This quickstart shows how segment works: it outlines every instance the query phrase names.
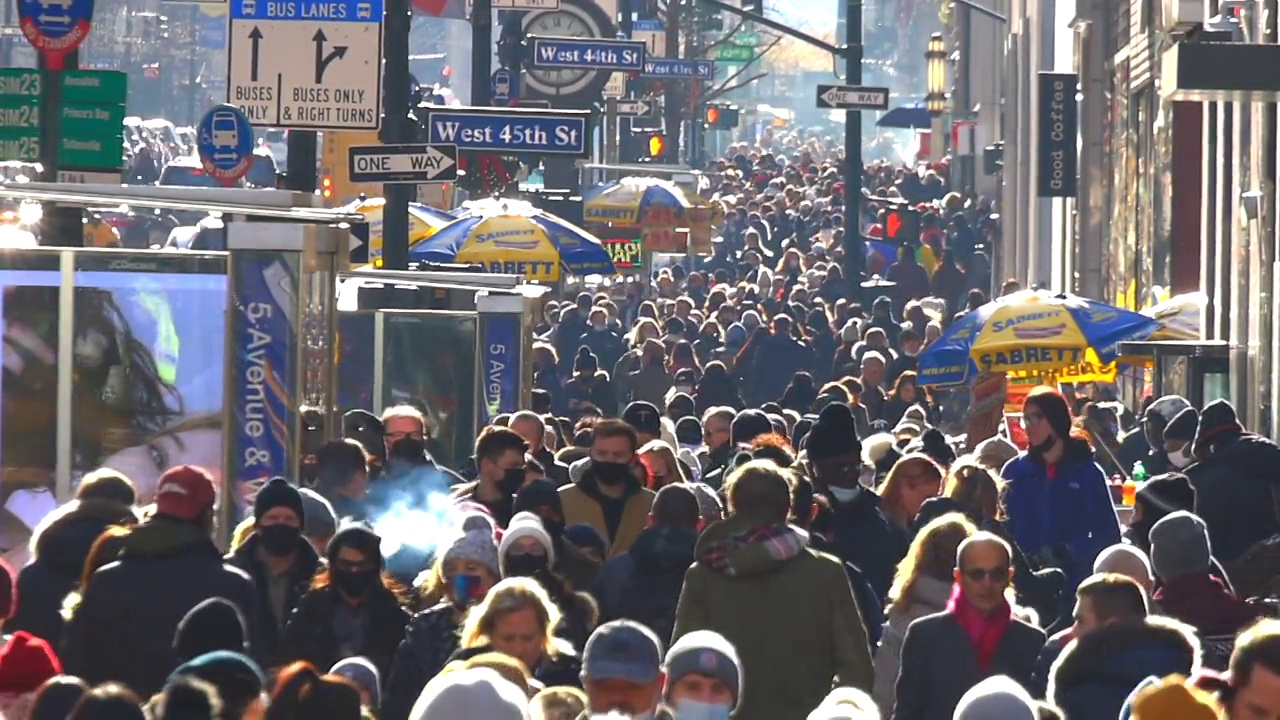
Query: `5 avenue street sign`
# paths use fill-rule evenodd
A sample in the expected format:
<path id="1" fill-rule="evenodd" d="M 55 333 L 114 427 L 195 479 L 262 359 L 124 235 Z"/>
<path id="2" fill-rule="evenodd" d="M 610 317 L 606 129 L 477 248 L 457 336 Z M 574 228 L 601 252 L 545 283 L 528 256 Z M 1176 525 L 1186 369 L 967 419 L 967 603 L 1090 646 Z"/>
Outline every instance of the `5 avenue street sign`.
<path id="1" fill-rule="evenodd" d="M 589 149 L 588 110 L 548 110 L 513 108 L 457 107 L 432 107 L 426 111 L 427 141 L 432 144 L 456 145 L 459 150 L 498 152 L 506 154 L 559 154 L 585 156 Z"/>
<path id="2" fill-rule="evenodd" d="M 228 57 L 228 103 L 239 107 L 255 126 L 279 126 L 304 129 L 377 129 L 380 124 L 383 0 L 231 0 Z"/>
<path id="3" fill-rule="evenodd" d="M 531 37 L 533 66 L 540 68 L 610 70 L 629 72 L 640 72 L 645 63 L 645 42 L 636 40 L 618 40 L 585 38 Z"/>
<path id="4" fill-rule="evenodd" d="M 349 175 L 352 182 L 412 183 L 451 182 L 457 179 L 457 147 L 453 145 L 404 144 L 391 145 L 352 146 L 349 150 Z"/>
<path id="5" fill-rule="evenodd" d="M 817 108 L 856 110 L 887 110 L 889 105 L 889 89 L 884 87 L 872 87 L 829 85 L 817 85 Z"/>

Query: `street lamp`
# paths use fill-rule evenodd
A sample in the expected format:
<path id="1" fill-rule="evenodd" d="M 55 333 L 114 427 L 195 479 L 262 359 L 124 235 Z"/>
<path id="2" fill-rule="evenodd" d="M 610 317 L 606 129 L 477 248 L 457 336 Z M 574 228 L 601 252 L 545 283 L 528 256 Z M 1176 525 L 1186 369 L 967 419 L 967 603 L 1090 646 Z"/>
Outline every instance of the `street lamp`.
<path id="1" fill-rule="evenodd" d="M 928 113 L 936 117 L 944 114 L 946 107 L 946 80 L 945 76 L 946 62 L 946 51 L 944 39 L 942 33 L 933 33 L 928 42 L 925 55 L 926 59 L 926 72 L 927 94 L 925 102 Z"/>

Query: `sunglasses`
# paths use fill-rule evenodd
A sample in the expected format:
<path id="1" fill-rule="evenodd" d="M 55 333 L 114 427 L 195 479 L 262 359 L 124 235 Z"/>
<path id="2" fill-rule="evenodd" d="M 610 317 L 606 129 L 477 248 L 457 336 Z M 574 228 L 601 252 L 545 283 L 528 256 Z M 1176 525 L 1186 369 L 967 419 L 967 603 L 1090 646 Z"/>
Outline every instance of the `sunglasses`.
<path id="1" fill-rule="evenodd" d="M 962 571 L 963 575 L 972 582 L 982 582 L 985 578 L 995 582 L 999 582 L 1007 580 L 1009 572 L 1009 566 L 1000 567 L 988 569 L 978 568 L 974 568 Z"/>

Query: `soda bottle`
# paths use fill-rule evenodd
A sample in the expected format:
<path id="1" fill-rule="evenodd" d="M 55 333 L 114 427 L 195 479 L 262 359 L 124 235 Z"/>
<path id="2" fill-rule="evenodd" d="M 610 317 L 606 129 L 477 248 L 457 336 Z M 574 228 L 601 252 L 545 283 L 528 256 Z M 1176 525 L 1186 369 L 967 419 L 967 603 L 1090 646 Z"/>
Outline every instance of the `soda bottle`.
<path id="1" fill-rule="evenodd" d="M 1109 487 L 1111 499 L 1113 505 L 1118 505 L 1122 504 L 1123 498 L 1123 483 L 1122 476 L 1118 472 L 1113 474 L 1109 480 Z"/>
<path id="2" fill-rule="evenodd" d="M 1131 507 L 1135 505 L 1136 499 L 1136 493 L 1138 485 L 1132 476 L 1124 481 L 1122 488 L 1122 504 L 1127 507 Z"/>
<path id="3" fill-rule="evenodd" d="M 1144 464 L 1142 461 L 1136 461 L 1133 466 L 1132 473 L 1132 477 L 1135 483 L 1140 485 L 1140 484 L 1145 483 L 1148 478 L 1148 474 Z"/>

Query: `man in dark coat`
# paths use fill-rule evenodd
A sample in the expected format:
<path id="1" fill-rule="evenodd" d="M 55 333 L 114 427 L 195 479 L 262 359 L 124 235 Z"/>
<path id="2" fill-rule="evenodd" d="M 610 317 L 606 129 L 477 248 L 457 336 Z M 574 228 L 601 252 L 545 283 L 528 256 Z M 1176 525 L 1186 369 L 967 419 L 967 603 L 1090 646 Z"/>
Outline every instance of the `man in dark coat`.
<path id="1" fill-rule="evenodd" d="M 901 651 L 901 667 L 896 687 L 896 703 L 891 716 L 893 720 L 950 720 L 957 704 L 967 691 L 985 678 L 1003 674 L 1024 686 L 1028 685 L 1036 659 L 1045 642 L 1045 634 L 1039 629 L 1015 617 L 1006 596 L 1012 577 L 1012 556 L 1009 544 L 994 534 L 981 531 L 961 543 L 957 552 L 955 580 L 958 585 L 945 611 L 918 619 L 909 625 Z"/>
<path id="2" fill-rule="evenodd" d="M 226 558 L 227 563 L 244 571 L 253 579 L 257 593 L 255 607 L 256 625 L 250 630 L 255 659 L 267 667 L 275 665 L 277 646 L 285 624 L 320 566 L 319 556 L 302 534 L 305 513 L 301 493 L 284 479 L 279 477 L 271 479 L 259 492 L 254 503 L 255 530 L 253 534 Z"/>
<path id="3" fill-rule="evenodd" d="M 785 315 L 777 315 L 772 322 L 772 332 L 761 344 L 755 357 L 750 376 L 749 390 L 759 403 L 779 400 L 796 372 L 811 372 L 816 369 L 817 357 L 813 349 L 792 336 L 792 319 Z"/>
<path id="4" fill-rule="evenodd" d="M 686 571 L 693 563 L 701 516 L 697 497 L 686 487 L 675 484 L 662 488 L 657 495 L 650 513 L 651 525 L 641 532 L 631 549 L 606 563 L 596 578 L 593 593 L 598 602 L 602 621 L 626 619 L 644 624 L 662 639 L 669 641 L 674 625 L 677 606 Z"/>
<path id="5" fill-rule="evenodd" d="M 256 603 L 253 582 L 245 572 L 225 564 L 210 537 L 213 526 L 215 491 L 213 478 L 202 468 L 186 465 L 167 470 L 158 482 L 154 517 L 133 530 L 124 541 L 120 560 L 95 571 L 69 624 L 61 656 L 65 671 L 93 684 L 117 680 L 145 698 L 158 691 L 178 662 L 172 643 L 177 626 L 190 610 L 205 599 L 220 595 L 236 605 L 252 628 Z"/>
<path id="6" fill-rule="evenodd" d="M 1047 697 L 1070 718 L 1118 718 L 1127 697 L 1137 685 L 1150 676 L 1163 677 L 1173 674 L 1189 676 L 1200 666 L 1200 644 L 1194 628 L 1168 618 L 1148 615 L 1145 592 L 1134 580 L 1119 574 L 1096 574 L 1077 588 L 1073 631 L 1075 638 L 1063 651 L 1052 667 Z"/>
<path id="7" fill-rule="evenodd" d="M 1208 405 L 1201 414 L 1193 447 L 1199 461 L 1184 471 L 1196 491 L 1195 513 L 1208 527 L 1211 546 L 1217 559 L 1228 566 L 1253 545 L 1280 532 L 1280 520 L 1277 516 L 1275 468 L 1280 467 L 1280 446 L 1269 439 L 1245 431 L 1238 419 L 1234 408 L 1227 400 L 1216 400 Z"/>

